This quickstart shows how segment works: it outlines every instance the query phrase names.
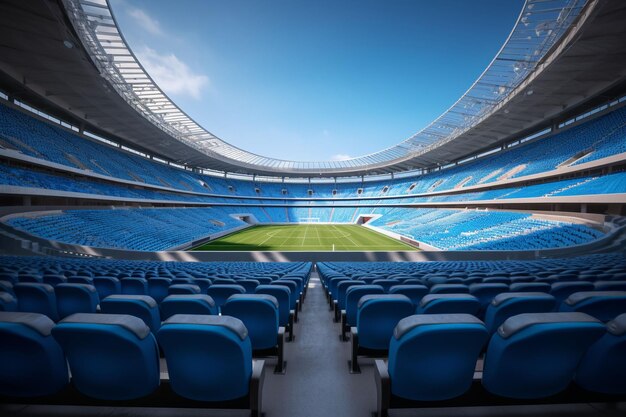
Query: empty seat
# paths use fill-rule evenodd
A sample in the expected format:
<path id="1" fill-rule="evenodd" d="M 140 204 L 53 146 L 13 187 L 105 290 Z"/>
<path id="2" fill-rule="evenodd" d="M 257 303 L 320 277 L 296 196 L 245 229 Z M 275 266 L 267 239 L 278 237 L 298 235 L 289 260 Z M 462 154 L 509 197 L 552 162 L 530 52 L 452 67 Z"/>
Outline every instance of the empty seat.
<path id="1" fill-rule="evenodd" d="M 89 276 L 72 276 L 67 279 L 68 284 L 69 283 L 80 284 L 92 285 L 93 283 L 93 277 Z"/>
<path id="2" fill-rule="evenodd" d="M 142 320 L 131 315 L 78 313 L 68 317 L 61 321 L 52 331 L 54 337 L 62 347 L 67 357 L 72 376 L 72 382 L 78 391 L 90 397 L 105 400 L 129 400 L 143 397 L 155 391 L 160 383 L 158 347 L 155 338 Z"/>
<path id="3" fill-rule="evenodd" d="M 345 308 L 341 313 L 341 336 L 342 340 L 346 341 L 346 333 L 350 332 L 350 327 L 356 325 L 358 308 L 359 302 L 361 298 L 367 295 L 380 294 L 385 294 L 385 290 L 381 285 L 362 285 L 352 286 L 346 291 L 345 300 Z"/>
<path id="4" fill-rule="evenodd" d="M 175 284 L 168 287 L 168 295 L 183 294 L 200 294 L 201 290 L 199 286 L 191 284 Z"/>
<path id="5" fill-rule="evenodd" d="M 469 293 L 469 289 L 467 285 L 461 284 L 456 284 L 446 283 L 444 284 L 437 284 L 432 286 L 430 290 L 430 294 L 458 294 Z"/>
<path id="6" fill-rule="evenodd" d="M 539 282 L 519 282 L 511 284 L 509 288 L 511 292 L 542 292 L 549 293 L 551 289 L 551 284 L 547 283 Z"/>
<path id="7" fill-rule="evenodd" d="M 362 296 L 358 303 L 358 311 L 355 326 L 351 328 L 352 353 L 351 372 L 359 372 L 358 356 L 366 350 L 386 352 L 389 347 L 389 343 L 394 330 L 400 320 L 413 314 L 415 310 L 415 306 L 407 296 L 400 294 L 377 294 Z"/>
<path id="8" fill-rule="evenodd" d="M 18 310 L 24 312 L 31 312 L 43 314 L 47 316 L 54 321 L 58 321 L 57 304 L 53 287 L 47 284 L 37 283 L 19 283 L 14 285 L 14 291 L 18 300 Z"/>
<path id="9" fill-rule="evenodd" d="M 239 285 L 225 284 L 214 284 L 207 290 L 207 294 L 212 297 L 219 309 L 223 305 L 230 296 L 236 294 L 245 294 L 245 288 Z"/>
<path id="10" fill-rule="evenodd" d="M 390 341 L 388 366 L 382 361 L 376 361 L 377 379 L 382 380 L 379 386 L 379 412 L 384 406 L 380 401 L 386 398 L 385 393 L 380 391 L 389 390 L 389 394 L 405 399 L 419 401 L 434 401 L 450 399 L 459 396 L 467 391 L 471 385 L 474 371 L 480 351 L 488 339 L 488 334 L 482 322 L 476 317 L 466 314 L 443 314 L 441 315 L 412 315 L 401 320 L 396 327 Z"/>
<path id="11" fill-rule="evenodd" d="M 288 341 L 293 340 L 294 330 L 294 317 L 295 313 L 290 306 L 290 292 L 289 288 L 285 286 L 263 285 L 258 285 L 255 290 L 255 294 L 266 294 L 275 297 L 279 305 L 279 325 L 285 327 L 289 334 Z"/>
<path id="12" fill-rule="evenodd" d="M 33 313 L 0 312 L 0 355 L 2 363 L 0 367 L 0 395 L 12 397 L 35 397 L 55 394 L 67 385 L 69 378 L 65 357 L 61 348 L 51 335 L 51 331 L 55 323 L 43 314 Z"/>
<path id="13" fill-rule="evenodd" d="M 222 307 L 222 315 L 235 317 L 242 321 L 248 331 L 248 333 L 253 351 L 266 351 L 271 350 L 276 354 L 278 361 L 274 371 L 281 374 L 284 369 L 284 357 L 283 353 L 284 339 L 284 327 L 279 327 L 279 304 L 275 297 L 265 294 L 235 294 L 230 297 Z"/>
<path id="14" fill-rule="evenodd" d="M 258 280 L 246 279 L 243 280 L 239 280 L 238 279 L 237 284 L 243 286 L 247 294 L 254 294 L 254 291 L 259 284 L 260 286 L 260 284 Z"/>
<path id="15" fill-rule="evenodd" d="M 487 350 L 483 373 L 482 384 L 491 393 L 505 397 L 525 399 L 531 399 L 548 397 L 564 390 L 572 380 L 578 364 L 587 349 L 605 333 L 605 326 L 598 320 L 583 313 L 527 313 L 508 318 L 492 337 Z"/>
<path id="16" fill-rule="evenodd" d="M 594 284 L 594 289 L 597 291 L 626 291 L 626 281 L 596 281 Z"/>
<path id="17" fill-rule="evenodd" d="M 64 275 L 59 275 L 45 274 L 43 277 L 43 283 L 49 284 L 50 285 L 55 286 L 61 283 L 65 283 L 69 281 L 68 280 Z"/>
<path id="18" fill-rule="evenodd" d="M 389 290 L 389 294 L 399 294 L 407 296 L 412 302 L 416 307 L 419 303 L 424 296 L 429 293 L 429 289 L 425 285 L 419 284 L 404 284 L 392 286 Z"/>
<path id="19" fill-rule="evenodd" d="M 347 291 L 351 286 L 358 285 L 366 285 L 364 281 L 360 280 L 349 280 L 345 281 L 341 281 L 337 283 L 336 292 L 336 297 L 333 301 L 333 306 L 335 313 L 335 320 L 339 322 L 340 314 L 341 310 L 345 309 L 345 295 Z"/>
<path id="20" fill-rule="evenodd" d="M 213 282 L 209 279 L 205 278 L 194 278 L 191 283 L 198 286 L 200 289 L 200 293 L 202 294 L 206 294 L 208 289 L 212 283 Z"/>
<path id="21" fill-rule="evenodd" d="M 141 295 L 112 295 L 101 301 L 100 305 L 102 313 L 109 314 L 122 314 L 131 315 L 140 318 L 150 329 L 154 334 L 159 328 L 161 323 L 159 310 L 156 301 L 149 296 Z"/>
<path id="22" fill-rule="evenodd" d="M 148 295 L 152 297 L 158 304 L 168 295 L 168 291 L 171 283 L 171 279 L 158 277 L 156 278 L 152 278 L 148 280 Z"/>
<path id="23" fill-rule="evenodd" d="M 474 296 L 479 300 L 480 306 L 480 312 L 484 311 L 495 297 L 499 294 L 509 291 L 508 285 L 501 283 L 477 283 L 469 286 L 469 293 Z"/>
<path id="24" fill-rule="evenodd" d="M 176 314 L 189 314 L 212 315 L 218 315 L 218 310 L 214 301 L 210 296 L 203 294 L 176 294 L 167 296 L 160 304 L 161 317 L 162 321 Z"/>
<path id="25" fill-rule="evenodd" d="M 99 298 L 96 290 L 94 286 L 85 284 L 79 284 L 66 283 L 58 284 L 55 288 L 58 315 L 61 319 L 75 313 L 96 313 L 99 302 Z"/>
<path id="26" fill-rule="evenodd" d="M 260 415 L 261 387 L 260 381 L 263 365 L 262 361 L 256 362 L 253 367 L 251 342 L 246 328 L 241 320 L 228 316 L 176 315 L 165 321 L 158 334 L 158 338 L 165 354 L 171 386 L 174 392 L 183 397 L 194 400 L 215 402 L 233 400 L 245 397 L 249 398 L 249 405 L 255 416 Z M 250 400 L 256 397 L 256 401 Z"/>
<path id="27" fill-rule="evenodd" d="M 559 304 L 566 299 L 572 294 L 576 292 L 587 291 L 592 291 L 595 289 L 593 283 L 585 281 L 560 281 L 552 284 L 551 287 L 550 294 L 554 296 Z"/>
<path id="28" fill-rule="evenodd" d="M 0 292 L 4 292 L 8 293 L 12 295 L 15 295 L 13 287 L 14 287 L 14 284 L 9 281 L 1 280 L 0 281 Z"/>
<path id="29" fill-rule="evenodd" d="M 556 300 L 552 295 L 540 292 L 513 292 L 511 293 L 503 293 L 498 295 L 492 300 L 485 313 L 485 324 L 490 334 L 495 332 L 498 328 L 503 323 L 509 318 L 516 315 L 526 313 L 545 313 L 554 311 L 557 305 Z"/>
<path id="30" fill-rule="evenodd" d="M 235 279 L 229 278 L 216 278 L 212 280 L 212 283 L 215 285 L 237 285 L 237 281 Z"/>
<path id="31" fill-rule="evenodd" d="M 377 285 L 381 286 L 384 290 L 386 292 L 388 292 L 391 287 L 395 285 L 399 285 L 402 284 L 402 281 L 395 279 L 375 279 L 377 280 L 373 280 L 371 284 L 373 285 Z"/>
<path id="32" fill-rule="evenodd" d="M 588 349 L 578 366 L 575 378 L 577 385 L 589 391 L 607 394 L 626 394 L 626 314 L 622 314 L 606 324 L 607 332 Z"/>
<path id="33" fill-rule="evenodd" d="M 626 313 L 626 292 L 622 291 L 591 291 L 587 292 L 578 292 L 571 295 L 560 305 L 559 311 L 572 311 L 583 312 L 592 316 L 604 322 L 612 320 L 622 313 Z"/>
<path id="34" fill-rule="evenodd" d="M 469 294 L 428 294 L 422 298 L 417 309 L 417 314 L 467 314 L 476 315 L 480 308 L 480 304 L 477 298 Z"/>
<path id="35" fill-rule="evenodd" d="M 121 284 L 118 278 L 102 276 L 100 277 L 94 277 L 93 284 L 96 289 L 101 300 L 111 295 L 116 294 L 121 294 Z"/>
<path id="36" fill-rule="evenodd" d="M 121 281 L 121 293 L 127 295 L 148 295 L 148 284 L 146 279 L 142 278 L 123 278 Z"/>
<path id="37" fill-rule="evenodd" d="M 17 311 L 18 307 L 16 298 L 12 294 L 5 292 L 0 292 L 0 311 L 11 312 Z"/>
<path id="38" fill-rule="evenodd" d="M 21 273 L 18 278 L 18 282 L 21 283 L 43 283 L 43 280 L 41 276 L 37 274 L 29 273 L 25 273 L 23 274 Z"/>

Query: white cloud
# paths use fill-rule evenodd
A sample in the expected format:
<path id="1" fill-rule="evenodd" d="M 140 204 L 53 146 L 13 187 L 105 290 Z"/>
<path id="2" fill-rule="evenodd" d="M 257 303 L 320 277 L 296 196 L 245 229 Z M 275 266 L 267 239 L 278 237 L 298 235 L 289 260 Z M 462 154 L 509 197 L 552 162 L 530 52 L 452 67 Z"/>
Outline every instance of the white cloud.
<path id="1" fill-rule="evenodd" d="M 138 58 L 146 70 L 159 86 L 162 89 L 169 94 L 187 95 L 199 100 L 201 96 L 201 91 L 209 85 L 209 79 L 206 75 L 194 73 L 185 62 L 181 61 L 175 54 L 161 54 L 151 48 L 145 47 L 136 54 Z"/>
<path id="2" fill-rule="evenodd" d="M 352 159 L 353 157 L 349 155 L 345 154 L 334 154 L 336 155 L 332 155 L 330 159 L 333 161 L 342 161 Z"/>
<path id="3" fill-rule="evenodd" d="M 150 16 L 144 11 L 136 8 L 128 9 L 128 14 L 132 17 L 137 24 L 146 31 L 151 34 L 160 36 L 164 34 L 159 22 L 155 19 Z"/>

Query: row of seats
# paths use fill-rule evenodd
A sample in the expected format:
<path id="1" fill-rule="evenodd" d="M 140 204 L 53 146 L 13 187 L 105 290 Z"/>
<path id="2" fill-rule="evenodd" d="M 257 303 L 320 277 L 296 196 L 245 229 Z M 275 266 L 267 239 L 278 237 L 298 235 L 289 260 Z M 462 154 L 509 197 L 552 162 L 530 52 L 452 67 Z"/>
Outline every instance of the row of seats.
<path id="1" fill-rule="evenodd" d="M 465 314 L 413 315 L 399 320 L 388 343 L 389 357 L 387 362 L 376 360 L 376 375 L 378 394 L 378 416 L 387 416 L 388 411 L 401 402 L 405 408 L 408 401 L 417 405 L 421 402 L 449 400 L 462 396 L 472 387 L 481 352 L 486 348 L 480 380 L 483 389 L 493 396 L 525 400 L 548 398 L 563 392 L 573 382 L 584 390 L 606 394 L 626 395 L 626 314 L 622 314 L 606 325 L 585 313 L 558 312 L 522 314 L 507 319 L 492 336 L 479 318 Z"/>
<path id="2" fill-rule="evenodd" d="M 0 370 L 0 396 L 12 398 L 52 396 L 67 388 L 68 382 L 81 394 L 92 399 L 111 401 L 143 399 L 157 392 L 161 384 L 167 383 L 174 393 L 185 399 L 209 403 L 238 401 L 239 408 L 249 408 L 254 416 L 261 416 L 263 361 L 252 361 L 253 347 L 248 329 L 241 320 L 228 316 L 178 314 L 167 319 L 155 335 L 143 321 L 131 315 L 79 313 L 67 317 L 55 325 L 47 316 L 35 313 L 0 312 L 0 353 L 4 363 Z M 162 351 L 167 365 L 167 369 L 160 369 L 159 347 Z M 168 375 L 162 382 L 161 373 Z"/>

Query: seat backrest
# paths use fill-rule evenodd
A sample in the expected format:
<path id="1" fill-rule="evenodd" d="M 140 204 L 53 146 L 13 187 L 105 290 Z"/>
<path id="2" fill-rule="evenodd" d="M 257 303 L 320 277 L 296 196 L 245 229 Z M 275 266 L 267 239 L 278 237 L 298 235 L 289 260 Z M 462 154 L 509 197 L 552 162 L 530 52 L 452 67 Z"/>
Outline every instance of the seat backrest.
<path id="1" fill-rule="evenodd" d="M 69 283 L 78 284 L 82 284 L 93 285 L 93 277 L 89 276 L 72 276 L 67 279 L 68 284 Z"/>
<path id="2" fill-rule="evenodd" d="M 437 284 L 432 286 L 430 290 L 430 294 L 458 294 L 469 293 L 469 287 L 463 284 L 454 284 L 446 283 L 444 284 Z"/>
<path id="3" fill-rule="evenodd" d="M 37 313 L 0 312 L 0 355 L 2 362 L 0 369 L 0 395 L 14 397 L 35 397 L 55 394 L 68 384 L 69 378 L 65 357 L 61 348 L 51 335 L 54 324 L 47 316 Z"/>
<path id="4" fill-rule="evenodd" d="M 428 294 L 422 298 L 417 309 L 417 314 L 467 314 L 476 315 L 480 308 L 480 304 L 477 298 L 469 294 Z"/>
<path id="5" fill-rule="evenodd" d="M 342 281 L 337 284 L 337 301 L 340 309 L 345 309 L 345 296 L 348 289 L 353 286 L 360 285 L 366 285 L 365 281 L 359 280 L 349 280 L 347 281 Z"/>
<path id="6" fill-rule="evenodd" d="M 65 283 L 69 281 L 68 280 L 64 275 L 54 274 L 44 274 L 43 277 L 43 283 L 50 285 L 55 286 L 61 283 Z"/>
<path id="7" fill-rule="evenodd" d="M 259 284 L 260 286 L 260 282 L 258 280 L 248 279 L 237 280 L 237 284 L 243 286 L 247 294 L 254 294 L 254 291 Z"/>
<path id="8" fill-rule="evenodd" d="M 477 283 L 469 285 L 469 293 L 475 296 L 479 300 L 481 307 L 481 311 L 487 308 L 495 296 L 501 293 L 508 292 L 509 288 L 507 284 L 499 283 Z"/>
<path id="9" fill-rule="evenodd" d="M 177 294 L 168 296 L 160 303 L 161 319 L 165 320 L 176 314 L 188 314 L 211 315 L 217 315 L 219 312 L 214 300 L 209 296 L 204 294 Z"/>
<path id="10" fill-rule="evenodd" d="M 626 281 L 596 281 L 594 284 L 594 289 L 597 291 L 626 291 Z"/>
<path id="11" fill-rule="evenodd" d="M 391 287 L 395 285 L 399 285 L 403 282 L 397 279 L 375 279 L 377 280 L 373 280 L 371 284 L 375 285 L 379 285 L 383 288 L 385 292 L 388 292 Z"/>
<path id="12" fill-rule="evenodd" d="M 367 295 L 380 294 L 385 294 L 385 291 L 383 287 L 379 285 L 358 285 L 349 287 L 346 293 L 345 301 L 346 319 L 346 324 L 349 326 L 355 326 L 357 323 L 357 315 L 359 302 L 361 298 Z"/>
<path id="13" fill-rule="evenodd" d="M 274 296 L 265 294 L 236 294 L 229 297 L 222 307 L 222 315 L 235 317 L 242 321 L 248 331 L 253 350 L 271 349 L 277 345 L 277 338 L 279 326 L 279 305 L 277 300 Z"/>
<path id="14" fill-rule="evenodd" d="M 537 282 L 518 282 L 516 283 L 512 283 L 509 288 L 511 292 L 542 292 L 549 293 L 551 289 L 551 284 L 547 283 Z"/>
<path id="15" fill-rule="evenodd" d="M 200 293 L 202 294 L 206 294 L 207 290 L 212 283 L 211 279 L 205 278 L 194 278 L 192 282 L 191 283 L 198 286 L 200 289 Z"/>
<path id="16" fill-rule="evenodd" d="M 258 285 L 255 290 L 255 294 L 266 294 L 275 297 L 278 302 L 279 306 L 279 326 L 285 326 L 288 324 L 291 310 L 290 303 L 290 290 L 287 286 L 263 285 Z"/>
<path id="17" fill-rule="evenodd" d="M 75 313 L 96 313 L 99 302 L 99 298 L 96 289 L 93 285 L 66 283 L 56 285 L 55 290 L 57 305 L 57 311 L 61 319 Z"/>
<path id="18" fill-rule="evenodd" d="M 419 303 L 424 296 L 429 293 L 429 289 L 425 285 L 419 284 L 404 284 L 392 286 L 389 290 L 389 294 L 401 294 L 407 296 L 412 302 L 416 307 Z"/>
<path id="19" fill-rule="evenodd" d="M 165 354 L 171 386 L 174 392 L 185 398 L 201 401 L 226 401 L 239 398 L 248 394 L 250 380 L 252 373 L 252 348 L 246 327 L 239 319 L 228 316 L 180 315 L 171 316 L 164 324 L 158 332 L 158 340 Z"/>
<path id="20" fill-rule="evenodd" d="M 146 279 L 142 278 L 123 278 L 121 281 L 122 294 L 129 295 L 148 295 L 148 284 Z"/>
<path id="21" fill-rule="evenodd" d="M 6 292 L 0 291 L 0 311 L 8 312 L 12 312 L 17 311 L 18 307 L 16 298 L 11 294 Z"/>
<path id="22" fill-rule="evenodd" d="M 129 400 L 143 397 L 155 391 L 160 382 L 158 346 L 153 335 L 143 321 L 131 315 L 78 313 L 63 319 L 52 331 L 53 336 L 62 347 L 66 355 L 71 371 L 73 385 L 83 394 L 93 398 L 105 400 Z"/>
<path id="23" fill-rule="evenodd" d="M 10 281 L 0 280 L 0 292 L 4 292 L 8 293 L 12 295 L 15 295 L 13 287 L 14 287 L 14 284 L 11 282 Z"/>
<path id="24" fill-rule="evenodd" d="M 413 314 L 415 310 L 415 306 L 407 296 L 400 294 L 377 294 L 375 295 L 366 295 L 360 298 L 358 305 L 358 309 L 356 321 L 360 346 L 370 349 L 381 350 L 388 350 L 390 339 L 396 326 L 400 320 Z"/>
<path id="25" fill-rule="evenodd" d="M 150 329 L 154 334 L 159 328 L 161 323 L 159 310 L 156 301 L 149 296 L 143 295 L 111 295 L 102 300 L 100 305 L 102 313 L 109 314 L 120 314 L 131 315 L 140 318 Z"/>
<path id="26" fill-rule="evenodd" d="M 148 279 L 148 295 L 152 297 L 158 304 L 168 295 L 168 291 L 171 284 L 171 279 L 165 278 L 156 277 Z"/>
<path id="27" fill-rule="evenodd" d="M 98 292 L 99 297 L 101 300 L 105 298 L 110 295 L 121 294 L 121 283 L 119 279 L 114 277 L 107 277 L 104 276 L 100 277 L 95 277 L 93 281 L 94 286 Z"/>
<path id="28" fill-rule="evenodd" d="M 594 291 L 595 289 L 593 283 L 586 281 L 559 281 L 552 284 L 551 287 L 550 294 L 554 296 L 559 304 L 566 299 L 572 294 L 576 292 L 587 291 Z"/>
<path id="29" fill-rule="evenodd" d="M 269 285 L 275 285 L 288 287 L 290 290 L 290 305 L 291 309 L 295 309 L 298 300 L 300 295 L 297 283 L 293 281 L 279 280 L 275 280 Z"/>
<path id="30" fill-rule="evenodd" d="M 54 321 L 58 321 L 58 316 L 56 299 L 53 287 L 47 284 L 37 283 L 19 283 L 14 285 L 14 289 L 18 302 L 18 311 L 25 312 L 31 312 L 43 314 L 47 316 Z"/>
<path id="31" fill-rule="evenodd" d="M 190 284 L 175 284 L 169 286 L 168 291 L 168 295 L 183 294 L 200 294 L 201 290 L 198 285 Z"/>
<path id="32" fill-rule="evenodd" d="M 245 294 L 245 288 L 239 285 L 227 284 L 214 284 L 207 289 L 207 294 L 212 297 L 219 309 L 223 305 L 230 296 L 236 294 Z"/>
<path id="33" fill-rule="evenodd" d="M 607 332 L 588 349 L 578 366 L 575 377 L 575 383 L 586 390 L 605 394 L 618 395 L 626 395 L 626 349 L 626 314 L 622 314 L 606 324 Z"/>
<path id="34" fill-rule="evenodd" d="M 488 334 L 482 322 L 474 316 L 466 314 L 440 314 L 436 315 L 413 315 L 400 320 L 390 341 L 388 366 L 392 393 L 403 398 L 420 401 L 433 401 L 444 400 L 456 397 L 467 391 L 471 386 L 475 367 L 481 350 L 488 338 Z"/>
<path id="35" fill-rule="evenodd" d="M 512 292 L 510 293 L 503 293 L 496 296 L 489 305 L 485 313 L 485 324 L 490 334 L 494 333 L 506 319 L 519 314 L 528 313 L 545 313 L 554 311 L 557 306 L 556 299 L 550 294 L 539 292 Z"/>
<path id="36" fill-rule="evenodd" d="M 588 348 L 605 333 L 605 326 L 598 320 L 583 313 L 529 313 L 514 316 L 506 320 L 492 337 L 487 350 L 483 373 L 482 385 L 491 393 L 510 398 L 532 399 L 548 397 L 563 391 L 571 382 L 579 362 Z"/>
<path id="37" fill-rule="evenodd" d="M 561 303 L 559 310 L 567 312 L 569 311 L 582 312 L 590 315 L 604 322 L 612 320 L 622 313 L 626 313 L 626 291 L 585 291 L 571 294 L 565 301 Z"/>

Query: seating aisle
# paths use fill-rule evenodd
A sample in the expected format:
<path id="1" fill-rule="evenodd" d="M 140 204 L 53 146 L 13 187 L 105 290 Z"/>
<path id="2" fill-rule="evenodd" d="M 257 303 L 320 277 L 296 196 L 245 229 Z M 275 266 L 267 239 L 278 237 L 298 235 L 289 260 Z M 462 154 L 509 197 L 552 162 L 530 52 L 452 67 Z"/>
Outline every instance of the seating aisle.
<path id="1" fill-rule="evenodd" d="M 267 367 L 263 401 L 266 417 L 307 417 L 330 416 L 355 417 L 370 416 L 376 405 L 376 395 L 373 372 L 373 363 L 366 362 L 362 369 L 362 374 L 350 374 L 348 364 L 350 353 L 350 344 L 340 342 L 340 324 L 332 322 L 332 315 L 317 273 L 312 272 L 306 299 L 297 324 L 295 342 L 285 344 L 287 362 L 286 375 L 274 375 Z"/>

